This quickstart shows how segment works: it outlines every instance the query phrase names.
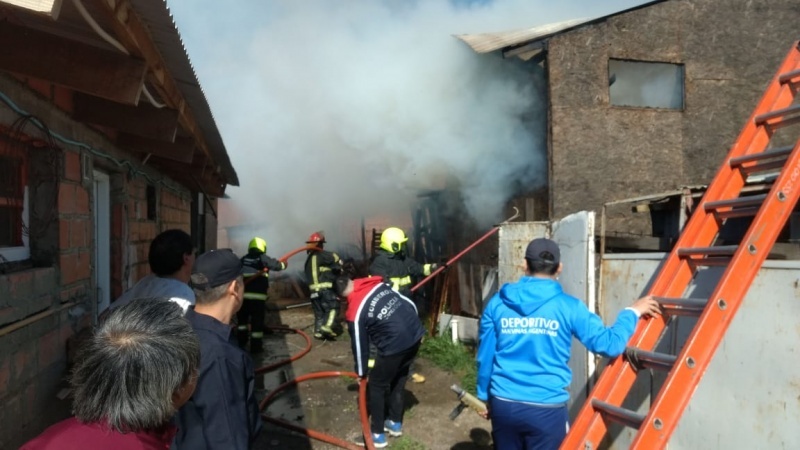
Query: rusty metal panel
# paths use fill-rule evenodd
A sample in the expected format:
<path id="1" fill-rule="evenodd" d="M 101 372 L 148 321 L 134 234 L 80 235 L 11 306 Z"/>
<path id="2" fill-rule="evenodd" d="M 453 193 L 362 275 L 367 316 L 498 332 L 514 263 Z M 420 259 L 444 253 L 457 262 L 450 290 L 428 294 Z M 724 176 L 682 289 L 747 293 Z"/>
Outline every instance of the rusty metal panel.
<path id="1" fill-rule="evenodd" d="M 757 276 L 682 418 L 669 444 L 669 449 L 796 448 L 798 436 L 797 425 L 800 420 L 800 375 L 795 355 L 800 351 L 800 261 L 767 261 Z M 608 255 L 602 262 L 602 297 L 601 309 L 607 324 L 623 308 L 644 292 L 659 266 L 663 253 L 640 257 Z M 651 393 L 660 388 L 666 375 L 643 370 L 625 403 L 626 407 L 645 412 L 649 406 Z M 669 326 L 656 351 L 678 352 L 691 331 L 696 319 L 681 317 Z M 709 268 L 698 272 L 686 296 L 708 297 L 722 272 L 722 268 Z M 613 428 L 611 449 L 628 449 L 634 433 L 629 429 Z"/>

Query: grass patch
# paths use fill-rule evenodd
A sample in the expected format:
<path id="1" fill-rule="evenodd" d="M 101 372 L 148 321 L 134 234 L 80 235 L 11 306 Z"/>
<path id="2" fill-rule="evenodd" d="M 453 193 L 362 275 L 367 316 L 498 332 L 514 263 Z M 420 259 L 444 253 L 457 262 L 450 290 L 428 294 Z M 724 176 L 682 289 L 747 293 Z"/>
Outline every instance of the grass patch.
<path id="1" fill-rule="evenodd" d="M 450 336 L 437 336 L 433 337 L 427 337 L 423 342 L 420 348 L 419 355 L 430 361 L 435 365 L 459 377 L 461 387 L 469 392 L 475 393 L 477 378 L 477 368 L 474 356 L 467 348 L 460 344 L 452 342 Z"/>
<path id="2" fill-rule="evenodd" d="M 427 446 L 422 443 L 404 435 L 398 438 L 389 438 L 391 443 L 390 448 L 393 450 L 427 450 Z"/>

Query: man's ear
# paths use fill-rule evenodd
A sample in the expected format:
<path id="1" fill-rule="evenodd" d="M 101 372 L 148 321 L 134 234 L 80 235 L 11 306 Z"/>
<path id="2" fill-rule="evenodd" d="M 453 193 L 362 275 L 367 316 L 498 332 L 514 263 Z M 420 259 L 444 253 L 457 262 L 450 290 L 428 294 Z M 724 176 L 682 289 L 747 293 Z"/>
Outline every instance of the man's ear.
<path id="1" fill-rule="evenodd" d="M 561 273 L 563 269 L 563 263 L 559 263 L 558 267 L 556 271 L 555 276 L 559 276 Z"/>

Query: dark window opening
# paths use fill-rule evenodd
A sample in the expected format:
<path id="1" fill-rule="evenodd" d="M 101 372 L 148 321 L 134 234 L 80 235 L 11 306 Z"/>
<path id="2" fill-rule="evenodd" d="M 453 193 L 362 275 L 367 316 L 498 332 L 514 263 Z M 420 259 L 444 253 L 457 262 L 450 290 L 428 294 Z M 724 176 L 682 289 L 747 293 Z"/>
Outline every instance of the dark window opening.
<path id="1" fill-rule="evenodd" d="M 0 247 L 18 247 L 23 246 L 23 220 L 26 179 L 26 171 L 24 155 L 15 156 L 4 154 L 0 156 Z"/>
<path id="2" fill-rule="evenodd" d="M 611 105 L 620 106 L 682 110 L 684 106 L 684 66 L 679 64 L 621 60 L 610 59 L 608 64 L 609 76 L 609 96 Z"/>
<path id="3" fill-rule="evenodd" d="M 157 220 L 157 195 L 155 186 L 148 185 L 146 189 L 147 220 L 153 221 Z"/>

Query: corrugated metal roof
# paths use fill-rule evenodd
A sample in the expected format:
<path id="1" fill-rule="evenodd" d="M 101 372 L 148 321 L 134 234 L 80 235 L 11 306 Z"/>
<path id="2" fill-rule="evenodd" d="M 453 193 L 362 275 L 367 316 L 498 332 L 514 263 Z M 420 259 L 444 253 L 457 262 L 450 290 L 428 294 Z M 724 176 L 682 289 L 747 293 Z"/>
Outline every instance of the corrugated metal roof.
<path id="1" fill-rule="evenodd" d="M 502 32 L 455 35 L 455 37 L 466 43 L 477 53 L 486 53 L 505 48 L 517 46 L 547 38 L 560 33 L 570 31 L 585 25 L 601 22 L 613 17 L 637 10 L 649 7 L 656 4 L 665 2 L 670 0 L 653 0 L 630 8 L 600 17 L 579 19 L 574 19 L 542 25 L 526 29 Z"/>
<path id="2" fill-rule="evenodd" d="M 469 45 L 476 53 L 487 53 L 504 48 L 514 46 L 532 41 L 538 40 L 552 35 L 564 30 L 592 21 L 593 19 L 584 18 L 580 19 L 573 19 L 555 23 L 547 24 L 531 28 L 525 29 L 502 32 L 456 35 L 456 37 Z"/>
<path id="3" fill-rule="evenodd" d="M 165 0 L 131 0 L 132 7 L 149 30 L 152 40 L 159 50 L 170 74 L 173 77 L 193 114 L 204 136 L 214 162 L 218 165 L 223 176 L 228 184 L 238 186 L 239 182 L 238 177 L 232 165 L 205 95 L 197 77 L 176 25 L 168 8 Z"/>

